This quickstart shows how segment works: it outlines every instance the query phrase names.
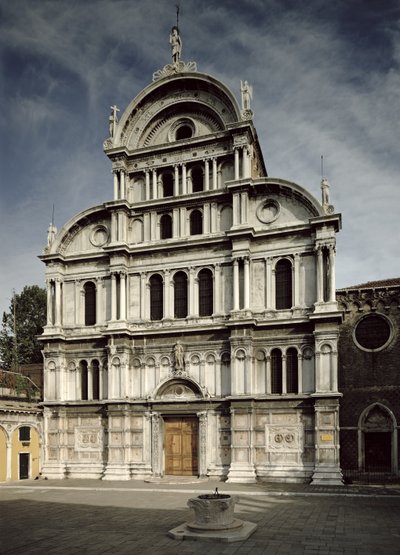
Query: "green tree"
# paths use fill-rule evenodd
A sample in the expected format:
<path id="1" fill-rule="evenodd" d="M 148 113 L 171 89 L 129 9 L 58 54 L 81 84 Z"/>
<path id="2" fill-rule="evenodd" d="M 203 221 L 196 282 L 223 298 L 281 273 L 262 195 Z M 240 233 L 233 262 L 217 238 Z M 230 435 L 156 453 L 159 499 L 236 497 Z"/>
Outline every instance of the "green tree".
<path id="1" fill-rule="evenodd" d="M 17 371 L 19 365 L 23 364 L 38 363 L 42 362 L 41 344 L 36 337 L 43 333 L 43 328 L 46 323 L 46 291 L 38 286 L 34 285 L 32 286 L 25 286 L 20 294 L 15 294 L 11 301 L 9 312 L 4 312 L 2 320 L 2 328 L 0 332 L 0 366 L 6 370 L 13 370 Z"/>

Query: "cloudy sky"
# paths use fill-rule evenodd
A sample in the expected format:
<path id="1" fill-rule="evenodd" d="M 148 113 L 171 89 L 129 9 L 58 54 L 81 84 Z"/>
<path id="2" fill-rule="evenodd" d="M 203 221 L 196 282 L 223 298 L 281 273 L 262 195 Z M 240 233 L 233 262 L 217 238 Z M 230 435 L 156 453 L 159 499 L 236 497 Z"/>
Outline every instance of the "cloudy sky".
<path id="1" fill-rule="evenodd" d="M 240 80 L 248 80 L 253 87 L 254 118 L 269 175 L 292 180 L 320 198 L 320 155 L 324 156 L 324 171 L 331 184 L 331 201 L 343 217 L 343 229 L 338 237 L 337 286 L 342 287 L 370 280 L 399 276 L 400 138 L 400 3 L 396 0 L 180 0 L 180 22 L 184 61 L 197 61 L 198 70 L 220 78 L 239 98 Z M 44 266 L 37 258 L 46 243 L 46 232 L 55 204 L 55 223 L 60 229 L 75 213 L 113 198 L 110 165 L 101 148 L 107 135 L 109 108 L 115 102 L 123 111 L 135 95 L 151 82 L 153 72 L 170 62 L 169 33 L 176 20 L 175 0 L 0 0 L 0 312 L 8 308 L 13 289 L 20 292 L 25 284 L 44 284 Z"/>

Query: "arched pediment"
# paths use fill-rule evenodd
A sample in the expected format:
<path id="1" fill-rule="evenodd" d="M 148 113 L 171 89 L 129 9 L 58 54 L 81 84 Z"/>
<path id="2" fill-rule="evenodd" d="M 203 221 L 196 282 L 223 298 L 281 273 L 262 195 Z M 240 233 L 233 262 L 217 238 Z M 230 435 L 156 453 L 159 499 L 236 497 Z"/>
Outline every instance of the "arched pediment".
<path id="1" fill-rule="evenodd" d="M 56 253 L 67 255 L 78 252 L 97 251 L 101 250 L 110 242 L 111 228 L 110 214 L 104 208 L 104 206 L 96 206 L 80 213 L 63 226 L 57 234 L 51 246 L 45 249 L 44 255 Z"/>
<path id="2" fill-rule="evenodd" d="M 322 207 L 318 200 L 305 189 L 299 185 L 293 182 L 281 179 L 273 178 L 268 177 L 264 181 L 264 190 L 267 197 L 276 198 L 280 200 L 280 202 L 285 208 L 288 213 L 293 212 L 292 217 L 296 219 L 302 215 L 296 214 L 295 211 L 303 211 L 305 218 L 323 216 Z"/>
<path id="3" fill-rule="evenodd" d="M 249 222 L 256 230 L 267 230 L 280 229 L 295 225 L 309 225 L 310 222 L 324 215 L 322 205 L 307 191 L 302 187 L 292 182 L 286 180 L 266 177 L 254 180 L 254 192 L 250 199 L 251 207 L 249 218 Z"/>
<path id="4" fill-rule="evenodd" d="M 191 400 L 204 398 L 201 390 L 197 384 L 191 380 L 185 379 L 171 379 L 161 385 L 155 393 L 155 399 L 182 400 Z"/>
<path id="5" fill-rule="evenodd" d="M 171 135 L 171 131 L 180 119 L 186 119 L 193 122 L 193 138 L 225 130 L 229 124 L 240 121 L 240 110 L 236 100 L 227 87 L 217 80 L 205 74 L 197 73 L 185 73 L 161 79 L 150 85 L 139 94 L 130 104 L 120 119 L 110 148 L 125 146 L 130 150 L 170 142 L 176 138 Z"/>

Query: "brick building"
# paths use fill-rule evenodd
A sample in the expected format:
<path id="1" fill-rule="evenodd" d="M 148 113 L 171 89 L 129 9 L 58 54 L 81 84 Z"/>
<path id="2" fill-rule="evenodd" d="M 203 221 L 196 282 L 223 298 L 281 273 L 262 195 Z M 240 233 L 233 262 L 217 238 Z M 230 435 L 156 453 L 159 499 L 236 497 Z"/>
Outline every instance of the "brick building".
<path id="1" fill-rule="evenodd" d="M 400 278 L 361 284 L 337 291 L 337 299 L 339 306 L 343 311 L 344 319 L 340 327 L 339 346 L 339 390 L 343 396 L 340 402 L 340 436 L 341 466 L 344 472 L 378 473 L 398 474 L 399 462 L 398 439 L 398 428 L 400 420 L 400 346 L 399 337 L 400 315 Z"/>

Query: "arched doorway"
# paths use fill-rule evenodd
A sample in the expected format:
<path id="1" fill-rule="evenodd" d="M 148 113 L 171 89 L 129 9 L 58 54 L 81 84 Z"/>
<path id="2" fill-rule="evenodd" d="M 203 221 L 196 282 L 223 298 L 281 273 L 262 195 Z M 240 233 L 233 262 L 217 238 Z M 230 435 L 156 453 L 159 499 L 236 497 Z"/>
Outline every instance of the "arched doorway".
<path id="1" fill-rule="evenodd" d="M 396 472 L 395 464 L 397 447 L 397 439 L 395 436 L 396 427 L 393 415 L 389 409 L 379 403 L 377 403 L 366 409 L 360 419 L 361 445 L 361 457 L 362 469 L 366 472 Z"/>
<path id="2" fill-rule="evenodd" d="M 157 394 L 156 397 L 170 403 L 169 411 L 162 413 L 163 429 L 164 475 L 176 476 L 199 476 L 199 419 L 197 415 L 182 411 L 182 402 L 187 403 L 187 401 L 202 398 L 201 392 L 197 385 L 190 380 L 175 378 L 162 385 Z"/>

